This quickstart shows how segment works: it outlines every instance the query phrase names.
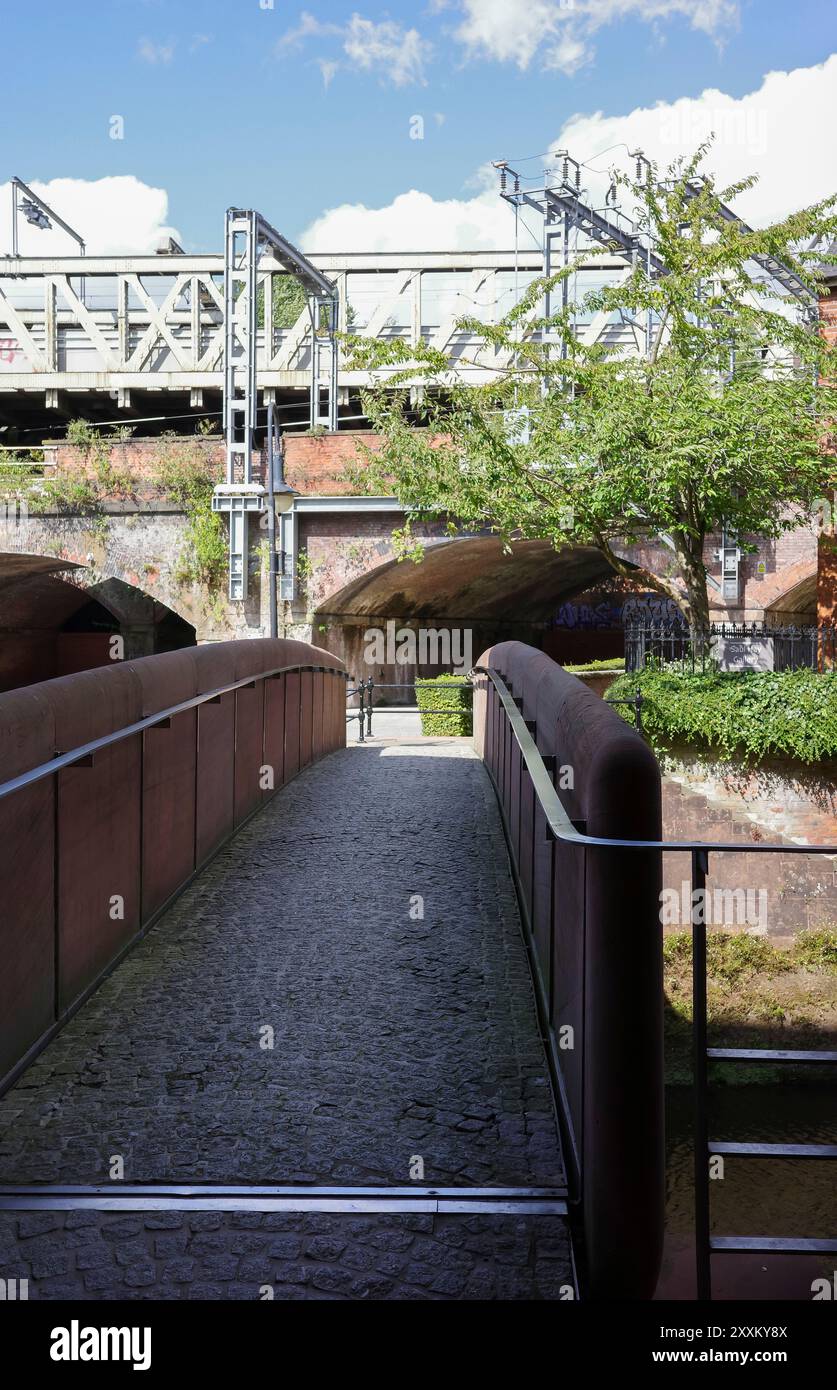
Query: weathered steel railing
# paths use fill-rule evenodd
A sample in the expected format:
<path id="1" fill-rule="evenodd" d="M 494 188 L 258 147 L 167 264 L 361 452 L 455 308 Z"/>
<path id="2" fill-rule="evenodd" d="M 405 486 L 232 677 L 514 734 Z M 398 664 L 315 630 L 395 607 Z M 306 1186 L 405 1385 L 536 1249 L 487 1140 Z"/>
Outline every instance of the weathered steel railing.
<path id="1" fill-rule="evenodd" d="M 837 856 L 837 846 L 748 843 L 662 842 L 660 827 L 660 776 L 650 748 L 599 698 L 541 653 L 517 643 L 505 643 L 484 653 L 474 671 L 474 738 L 496 788 L 517 880 L 543 1036 L 553 1076 L 580 1235 L 582 1288 L 597 1297 L 651 1297 L 656 1286 L 662 1249 L 664 1205 L 661 854 L 687 850 L 691 857 L 693 979 L 695 1250 L 697 1297 L 711 1299 L 711 1255 L 739 1251 L 836 1252 L 837 1239 L 713 1236 L 710 1223 L 710 1157 L 719 1153 L 748 1157 L 837 1158 L 837 1145 L 733 1144 L 709 1139 L 707 1119 L 708 1062 L 714 1058 L 740 1062 L 835 1063 L 837 1052 L 710 1049 L 707 1045 L 706 950 L 706 879 L 711 853 L 800 853 Z"/>
<path id="2" fill-rule="evenodd" d="M 830 624 L 753 622 L 747 623 L 711 623 L 704 641 L 697 642 L 684 622 L 663 621 L 648 623 L 626 623 L 624 630 L 626 671 L 639 671 L 651 663 L 676 664 L 692 672 L 705 671 L 722 648 L 728 655 L 731 648 L 736 651 L 736 664 L 745 669 L 793 670 L 802 668 L 833 671 L 837 668 L 837 628 Z"/>
<path id="3" fill-rule="evenodd" d="M 4 906 L 0 932 L 0 1090 L 6 1089 L 225 841 L 303 767 L 345 742 L 344 706 L 345 670 L 331 654 L 296 641 L 254 640 L 187 649 L 83 672 L 0 695 L 0 856 Z"/>

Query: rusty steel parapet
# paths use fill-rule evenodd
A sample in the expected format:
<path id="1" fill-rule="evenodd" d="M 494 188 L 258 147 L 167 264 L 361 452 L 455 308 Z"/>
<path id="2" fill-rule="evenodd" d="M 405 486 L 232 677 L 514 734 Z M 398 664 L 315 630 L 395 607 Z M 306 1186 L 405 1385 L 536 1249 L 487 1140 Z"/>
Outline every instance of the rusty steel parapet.
<path id="1" fill-rule="evenodd" d="M 257 639 L 200 646 L 86 671 L 0 694 L 0 869 L 3 904 L 0 924 L 0 1090 L 8 1086 L 121 957 L 234 831 L 303 767 L 346 743 L 344 663 L 326 651 L 295 640 Z M 108 743 L 73 765 L 64 765 L 9 792 L 3 786 L 74 750 L 149 719 L 141 729 Z"/>
<path id="2" fill-rule="evenodd" d="M 661 850 L 612 849 L 552 837 L 497 692 L 489 679 L 477 680 L 474 695 L 474 744 L 492 776 L 503 813 L 521 901 L 544 1036 L 550 1056 L 582 1241 L 582 1286 L 593 1298 L 651 1298 L 658 1278 L 662 1249 L 665 1193 L 662 934 L 660 918 Z M 544 761 L 569 819 L 583 835 L 608 839 L 661 841 L 661 781 L 656 758 L 642 739 L 600 698 L 544 654 L 516 641 L 488 648 L 476 666 L 499 675 L 510 690 Z"/>

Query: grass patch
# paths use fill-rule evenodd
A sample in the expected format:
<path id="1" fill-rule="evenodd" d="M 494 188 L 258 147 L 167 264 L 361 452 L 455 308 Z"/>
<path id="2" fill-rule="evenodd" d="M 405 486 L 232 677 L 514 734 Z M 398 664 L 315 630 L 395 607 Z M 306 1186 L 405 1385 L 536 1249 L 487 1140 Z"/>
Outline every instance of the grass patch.
<path id="1" fill-rule="evenodd" d="M 712 1047 L 834 1049 L 837 1045 L 837 930 L 821 928 L 800 933 L 790 947 L 776 947 L 764 938 L 712 930 L 707 935 L 707 982 L 709 1043 Z M 691 1079 L 692 1001 L 692 935 L 686 931 L 664 937 L 666 1080 L 671 1084 L 689 1084 Z M 721 1063 L 712 1063 L 713 1079 L 731 1084 L 823 1080 L 822 1067 L 799 1067 Z"/>
<path id="2" fill-rule="evenodd" d="M 585 663 L 564 664 L 563 669 L 571 673 L 584 673 L 600 671 L 624 671 L 625 663 L 625 657 L 617 657 L 610 659 L 593 660 Z"/>

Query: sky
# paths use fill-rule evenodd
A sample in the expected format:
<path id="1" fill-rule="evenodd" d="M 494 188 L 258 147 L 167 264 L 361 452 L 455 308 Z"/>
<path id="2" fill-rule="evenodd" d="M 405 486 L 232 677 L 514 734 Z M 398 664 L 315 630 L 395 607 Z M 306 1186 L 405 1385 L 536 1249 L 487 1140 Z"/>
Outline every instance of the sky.
<path id="1" fill-rule="evenodd" d="M 85 236 L 89 252 L 151 252 L 165 236 L 174 234 L 187 251 L 221 251 L 226 206 L 254 207 L 308 252 L 506 248 L 513 243 L 512 213 L 498 195 L 493 160 L 519 160 L 522 173 L 537 176 L 545 152 L 565 147 L 582 162 L 594 196 L 609 165 L 638 145 L 664 167 L 714 131 L 709 167 L 726 183 L 757 172 L 760 183 L 735 204 L 742 215 L 760 225 L 837 190 L 837 7 L 832 0 L 517 0 L 427 0 L 423 3 L 317 0 L 138 0 L 39 0 L 38 5 L 1 0 L 4 62 L 0 184 L 17 174 Z M 59 230 L 41 231 L 21 224 L 23 254 L 70 254 L 73 245 Z M 10 251 L 10 191 L 0 186 L 0 251 Z"/>

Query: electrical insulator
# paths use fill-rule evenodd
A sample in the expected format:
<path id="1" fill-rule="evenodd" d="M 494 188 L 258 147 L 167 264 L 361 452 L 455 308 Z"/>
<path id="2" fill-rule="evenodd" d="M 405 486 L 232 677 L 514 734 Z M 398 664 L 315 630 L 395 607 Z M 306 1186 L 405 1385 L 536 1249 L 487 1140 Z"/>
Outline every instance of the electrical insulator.
<path id="1" fill-rule="evenodd" d="M 507 177 L 505 165 L 500 168 L 500 189 L 501 193 L 506 192 Z"/>

